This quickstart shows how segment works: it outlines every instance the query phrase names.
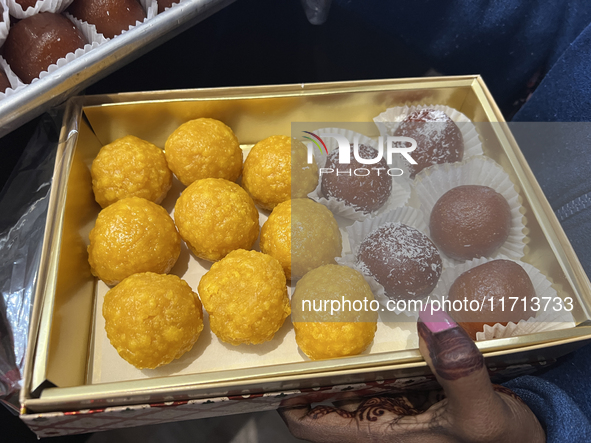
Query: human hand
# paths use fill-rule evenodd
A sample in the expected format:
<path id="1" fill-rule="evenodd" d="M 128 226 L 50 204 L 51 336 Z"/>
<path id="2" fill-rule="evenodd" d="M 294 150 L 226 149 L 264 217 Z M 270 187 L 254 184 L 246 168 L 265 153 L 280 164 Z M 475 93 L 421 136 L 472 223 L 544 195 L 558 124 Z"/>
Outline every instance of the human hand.
<path id="1" fill-rule="evenodd" d="M 444 390 L 446 398 L 439 400 L 436 393 L 389 397 L 376 397 L 336 407 L 321 406 L 311 409 L 309 404 L 293 404 L 278 411 L 294 436 L 319 443 L 372 441 L 379 442 L 429 443 L 434 442 L 510 442 L 531 443 L 545 442 L 545 434 L 535 415 L 519 397 L 507 388 L 492 385 L 482 355 L 470 337 L 443 311 L 421 311 L 417 325 L 420 351 Z"/>

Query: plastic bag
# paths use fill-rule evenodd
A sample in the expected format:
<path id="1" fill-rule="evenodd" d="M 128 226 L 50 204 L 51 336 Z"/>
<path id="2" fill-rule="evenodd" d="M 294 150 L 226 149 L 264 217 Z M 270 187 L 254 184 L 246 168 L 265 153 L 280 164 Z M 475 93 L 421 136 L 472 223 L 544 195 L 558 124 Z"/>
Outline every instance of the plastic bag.
<path id="1" fill-rule="evenodd" d="M 56 119 L 61 115 L 58 110 L 44 116 L 25 149 L 15 169 L 0 195 L 0 307 L 0 399 L 7 397 L 19 389 L 25 357 L 34 294 L 39 268 L 42 243 L 45 227 L 49 195 L 53 174 L 55 155 L 58 140 Z"/>

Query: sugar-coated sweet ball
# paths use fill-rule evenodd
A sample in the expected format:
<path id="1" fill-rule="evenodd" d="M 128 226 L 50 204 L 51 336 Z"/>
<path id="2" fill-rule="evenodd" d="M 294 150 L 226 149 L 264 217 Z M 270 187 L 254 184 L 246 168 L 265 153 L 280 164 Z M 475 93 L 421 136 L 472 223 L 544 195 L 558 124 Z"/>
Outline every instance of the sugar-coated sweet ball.
<path id="1" fill-rule="evenodd" d="M 435 204 L 430 215 L 430 234 L 433 241 L 441 251 L 449 257 L 461 261 L 481 257 L 491 256 L 503 245 L 508 238 L 512 223 L 511 210 L 505 198 L 490 187 L 477 185 L 466 185 L 456 187 L 445 193 Z"/>
<path id="2" fill-rule="evenodd" d="M 291 312 L 284 272 L 278 261 L 269 255 L 255 251 L 237 250 L 230 253 L 223 259 L 213 264 L 211 268 L 202 278 L 197 288 L 205 309 L 209 315 L 211 329 L 221 341 L 235 345 L 246 344 L 258 344 L 272 339 Z"/>
<path id="3" fill-rule="evenodd" d="M 410 155 L 418 164 L 409 166 L 411 179 L 424 168 L 437 164 L 457 162 L 462 160 L 464 151 L 464 145 L 462 133 L 454 121 L 443 111 L 425 108 L 416 111 L 407 116 L 400 124 L 393 135 L 413 138 L 417 143 L 417 147 Z"/>
<path id="4" fill-rule="evenodd" d="M 79 19 L 95 25 L 98 32 L 103 34 L 107 38 L 112 38 L 129 29 L 130 26 L 135 26 L 137 22 L 143 22 L 146 17 L 146 13 L 140 3 L 136 0 L 74 0 L 67 10 L 70 14 Z"/>
<path id="5" fill-rule="evenodd" d="M 121 199 L 134 196 L 143 198 L 161 204 L 172 184 L 172 174 L 168 167 L 163 151 L 151 143 L 129 134 L 102 147 L 92 164 L 91 170 L 93 191 L 96 200 L 103 208 Z"/>
<path id="6" fill-rule="evenodd" d="M 71 21 L 61 14 L 46 12 L 41 12 L 20 21 L 11 27 L 3 48 L 3 56 L 15 74 L 25 83 L 29 84 L 50 66 L 68 54 L 84 47 L 87 42 L 85 37 Z"/>
<path id="7" fill-rule="evenodd" d="M 268 219 L 263 225 L 261 229 L 260 248 L 262 252 L 270 255 L 278 260 L 284 270 L 287 280 L 291 279 L 291 200 L 278 204 L 273 210 Z"/>
<path id="8" fill-rule="evenodd" d="M 393 300 L 406 300 L 422 298 L 430 294 L 436 286 L 442 271 L 442 262 L 437 248 L 425 234 L 414 228 L 397 222 L 391 222 L 381 226 L 369 234 L 360 244 L 357 256 L 358 264 L 365 274 L 373 276 L 384 288 L 386 295 Z"/>
<path id="9" fill-rule="evenodd" d="M 301 350 L 312 359 L 320 359 L 355 355 L 364 351 L 373 341 L 377 327 L 377 321 L 379 305 L 375 299 L 368 284 L 359 272 L 346 266 L 332 265 L 325 265 L 308 272 L 297 284 L 292 299 L 292 319 L 296 335 L 296 341 Z"/>
<path id="10" fill-rule="evenodd" d="M 325 169 L 332 172 L 322 173 L 321 188 L 322 193 L 327 199 L 334 198 L 357 210 L 367 214 L 377 210 L 384 206 L 391 194 L 392 186 L 392 178 L 387 172 L 389 168 L 385 158 L 372 165 L 367 165 L 358 161 L 354 154 L 354 146 L 350 145 L 350 164 L 339 163 L 339 150 L 337 149 L 331 152 L 326 159 Z M 361 144 L 358 148 L 358 155 L 364 159 L 375 159 L 378 155 L 378 151 L 372 147 Z"/>
<path id="11" fill-rule="evenodd" d="M 178 127 L 168 138 L 165 144 L 165 153 L 169 167 L 182 183 L 187 186 L 197 180 L 208 178 L 222 178 L 233 182 L 237 180 L 242 173 L 243 155 L 237 138 L 231 128 L 220 121 L 209 118 L 199 118 L 185 123 Z"/>
<path id="12" fill-rule="evenodd" d="M 494 326 L 497 322 L 505 326 L 510 322 L 516 323 L 534 316 L 532 298 L 536 296 L 535 290 L 527 272 L 517 263 L 510 260 L 500 259 L 484 263 L 465 272 L 456 279 L 449 290 L 449 302 L 459 300 L 463 303 L 467 299 L 467 310 L 450 310 L 452 316 L 468 333 L 472 338 L 476 340 L 476 333 L 484 331 L 484 325 Z M 474 300 L 479 303 L 470 305 Z"/>
<path id="13" fill-rule="evenodd" d="M 136 274 L 126 278 L 105 295 L 102 312 L 104 317 L 107 336 L 122 358 L 139 369 L 153 369 L 179 358 L 192 348 L 203 329 L 203 318 L 202 305 L 198 297 L 185 281 L 174 275 L 164 275 L 147 272 Z"/>
<path id="14" fill-rule="evenodd" d="M 242 185 L 252 197 L 256 205 L 267 210 L 272 210 L 276 205 L 292 198 L 292 191 L 300 197 L 304 197 L 315 188 L 318 182 L 318 170 L 315 162 L 310 165 L 307 164 L 307 150 L 303 144 L 286 136 L 277 135 L 269 137 L 259 142 L 252 148 L 245 161 L 242 181 Z M 292 189 L 292 183 L 296 186 Z"/>
<path id="15" fill-rule="evenodd" d="M 325 206 L 306 198 L 291 200 L 291 258 L 292 262 L 291 273 L 292 279 L 300 278 L 309 271 L 325 264 L 335 264 L 335 258 L 341 256 L 342 250 L 342 236 L 333 214 Z"/>
<path id="16" fill-rule="evenodd" d="M 125 278 L 135 273 L 150 272 L 165 274 L 171 270 L 180 255 L 180 243 L 181 239 L 173 221 L 164 208 L 148 200 L 136 197 L 131 197 L 120 200 L 104 209 L 98 215 L 95 226 L 90 233 L 90 243 L 88 247 L 89 261 L 92 273 L 109 285 L 115 285 Z"/>
<path id="17" fill-rule="evenodd" d="M 237 249 L 251 249 L 259 234 L 259 214 L 250 196 L 238 185 L 227 180 L 211 178 L 196 181 L 184 190 L 175 205 L 174 217 L 181 236 L 189 248 L 197 257 L 212 261 L 220 260 L 230 252 Z"/>

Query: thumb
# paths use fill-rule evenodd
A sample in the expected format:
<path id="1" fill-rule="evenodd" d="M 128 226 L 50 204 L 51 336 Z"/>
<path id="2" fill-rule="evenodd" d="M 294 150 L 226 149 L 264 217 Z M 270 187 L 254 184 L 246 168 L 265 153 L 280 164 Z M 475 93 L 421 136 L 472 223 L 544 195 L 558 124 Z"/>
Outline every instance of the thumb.
<path id="1" fill-rule="evenodd" d="M 498 420 L 506 416 L 506 405 L 493 389 L 482 355 L 473 341 L 463 329 L 444 311 L 434 310 L 432 305 L 428 304 L 425 310 L 420 312 L 417 325 L 420 351 L 446 393 L 447 401 L 446 413 L 453 426 L 464 435 L 463 430 L 488 434 L 494 429 L 478 429 L 483 427 L 502 425 Z"/>

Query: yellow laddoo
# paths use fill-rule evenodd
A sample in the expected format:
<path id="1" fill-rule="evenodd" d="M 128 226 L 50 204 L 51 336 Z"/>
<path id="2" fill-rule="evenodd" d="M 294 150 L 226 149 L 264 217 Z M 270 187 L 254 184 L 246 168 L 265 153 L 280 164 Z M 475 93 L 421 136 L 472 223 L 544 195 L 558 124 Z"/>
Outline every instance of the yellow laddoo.
<path id="1" fill-rule="evenodd" d="M 247 193 L 238 184 L 222 179 L 212 179 L 198 180 L 185 189 L 176 202 L 174 214 L 176 224 L 183 239 L 194 254 L 198 257 L 211 261 L 219 260 L 235 249 L 250 249 L 258 237 L 259 231 L 259 215 L 254 203 Z"/>
<path id="2" fill-rule="evenodd" d="M 222 178 L 232 181 L 237 181 L 242 171 L 243 155 L 237 138 L 231 129 L 221 121 L 209 118 L 199 118 L 185 123 L 176 129 L 168 138 L 165 144 L 165 153 L 169 167 L 183 184 L 187 186 L 199 179 L 212 178 Z"/>
<path id="3" fill-rule="evenodd" d="M 283 324 L 286 317 L 290 315 L 290 305 L 287 293 L 285 275 L 279 262 L 271 256 L 255 251 L 237 250 L 230 253 L 223 259 L 212 265 L 211 269 L 202 278 L 197 288 L 205 309 L 209 315 L 211 329 L 220 340 L 234 345 L 247 344 L 257 344 L 270 340 Z"/>
<path id="4" fill-rule="evenodd" d="M 268 254 L 277 259 L 283 268 L 287 279 L 291 279 L 291 200 L 278 204 L 273 210 L 268 219 L 263 225 L 261 231 L 260 248 L 262 252 Z"/>
<path id="5" fill-rule="evenodd" d="M 285 136 L 271 136 L 259 142 L 253 147 L 245 161 L 242 181 L 242 185 L 249 193 L 257 205 L 264 209 L 271 210 L 278 204 L 292 198 L 292 191 L 295 191 L 295 197 L 304 197 L 315 188 L 318 182 L 318 169 L 315 162 L 311 165 L 307 165 L 307 149 L 302 143 Z M 297 185 L 292 186 L 292 175 Z"/>
<path id="6" fill-rule="evenodd" d="M 320 359 L 355 355 L 364 351 L 373 340 L 376 333 L 379 304 L 375 299 L 368 284 L 359 272 L 345 266 L 333 265 L 326 265 L 308 272 L 297 284 L 292 299 L 292 319 L 296 335 L 296 341 L 301 350 L 312 359 Z"/>
<path id="7" fill-rule="evenodd" d="M 332 213 L 326 207 L 307 198 L 291 200 L 291 273 L 292 279 L 300 278 L 309 271 L 322 265 L 335 263 L 335 257 L 341 256 L 342 246 L 342 237 L 337 223 Z"/>
<path id="8" fill-rule="evenodd" d="M 92 164 L 91 170 L 92 180 L 92 186 L 96 200 L 103 209 L 116 201 L 129 197 L 140 197 L 158 203 L 162 202 L 172 185 L 172 174 L 169 168 L 163 151 L 153 144 L 132 135 L 128 135 L 102 147 Z"/>
<path id="9" fill-rule="evenodd" d="M 105 295 L 103 306 L 103 314 L 107 336 L 121 357 L 139 369 L 148 368 L 152 369 L 170 362 L 175 359 L 179 358 L 193 347 L 203 329 L 203 318 L 202 305 L 199 299 L 186 282 L 174 275 L 164 275 L 147 272 L 133 275 L 125 279 Z"/>
<path id="10" fill-rule="evenodd" d="M 291 198 L 304 198 L 317 187 L 319 179 L 318 168 L 316 161 L 312 156 L 312 163 L 308 163 L 308 154 L 306 146 L 302 143 L 292 138 L 291 153 Z"/>
<path id="11" fill-rule="evenodd" d="M 180 243 L 181 239 L 173 221 L 164 208 L 148 200 L 136 197 L 130 197 L 119 201 L 102 210 L 99 214 L 94 227 L 90 233 L 90 243 L 88 247 L 89 261 L 92 273 L 109 285 L 114 285 L 132 274 L 143 272 L 168 273 L 176 262 L 180 254 Z"/>

